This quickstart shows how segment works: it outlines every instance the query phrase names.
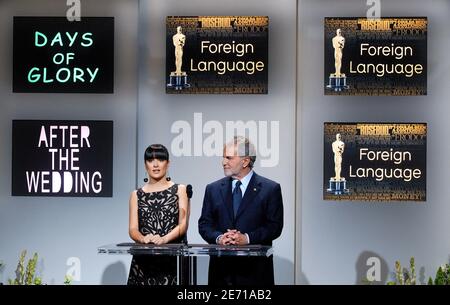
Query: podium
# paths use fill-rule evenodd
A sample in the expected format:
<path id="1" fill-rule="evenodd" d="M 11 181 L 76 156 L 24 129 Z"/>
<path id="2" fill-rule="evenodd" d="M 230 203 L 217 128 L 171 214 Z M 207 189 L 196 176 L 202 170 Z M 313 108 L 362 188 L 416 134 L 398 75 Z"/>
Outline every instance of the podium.
<path id="1" fill-rule="evenodd" d="M 179 285 L 197 285 L 197 257 L 202 256 L 246 256 L 263 256 L 268 257 L 273 254 L 273 248 L 270 246 L 257 245 L 231 246 L 203 244 L 171 244 L 159 245 L 149 244 L 127 243 L 121 243 L 117 244 L 111 244 L 98 247 L 98 254 L 144 255 L 157 255 L 176 256 L 178 259 L 178 273 Z"/>

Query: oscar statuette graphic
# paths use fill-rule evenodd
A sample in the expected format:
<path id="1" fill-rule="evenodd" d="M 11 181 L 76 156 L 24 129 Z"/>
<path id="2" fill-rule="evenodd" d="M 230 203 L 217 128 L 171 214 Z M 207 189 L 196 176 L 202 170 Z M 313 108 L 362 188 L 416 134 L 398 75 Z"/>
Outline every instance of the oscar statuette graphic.
<path id="1" fill-rule="evenodd" d="M 344 45 L 345 45 L 345 38 L 342 36 L 341 29 L 336 29 L 336 36 L 332 38 L 332 44 L 334 49 L 335 67 L 335 73 L 331 73 L 329 77 L 329 83 L 325 88 L 337 91 L 341 91 L 349 88 L 347 84 L 347 79 L 344 73 L 341 73 L 342 62 Z"/>
<path id="2" fill-rule="evenodd" d="M 181 70 L 182 68 L 183 48 L 186 42 L 186 36 L 182 32 L 182 27 L 178 25 L 177 29 L 177 33 L 172 37 L 173 44 L 175 48 L 175 65 L 176 70 L 170 73 L 169 79 L 169 83 L 167 85 L 168 88 L 173 88 L 176 90 L 181 90 L 184 88 L 188 88 L 191 86 L 188 82 L 188 78 L 187 73 Z"/>
<path id="3" fill-rule="evenodd" d="M 335 195 L 339 195 L 348 193 L 349 191 L 346 186 L 347 182 L 344 177 L 341 177 L 342 162 L 342 158 L 345 146 L 345 143 L 341 139 L 341 135 L 336 133 L 336 140 L 332 144 L 332 150 L 334 154 L 334 161 L 335 177 L 331 177 L 329 181 L 329 187 L 326 191 Z"/>

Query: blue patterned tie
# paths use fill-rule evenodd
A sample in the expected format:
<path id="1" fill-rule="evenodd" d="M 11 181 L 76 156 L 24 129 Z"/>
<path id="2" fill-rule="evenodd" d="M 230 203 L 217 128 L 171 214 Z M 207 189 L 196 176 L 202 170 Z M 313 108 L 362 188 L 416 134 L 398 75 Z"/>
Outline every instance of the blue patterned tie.
<path id="1" fill-rule="evenodd" d="M 240 188 L 241 183 L 242 185 L 241 181 L 238 180 L 235 185 L 235 186 L 232 197 L 233 203 L 234 216 L 236 216 L 238 210 L 241 202 L 242 200 L 242 192 Z"/>

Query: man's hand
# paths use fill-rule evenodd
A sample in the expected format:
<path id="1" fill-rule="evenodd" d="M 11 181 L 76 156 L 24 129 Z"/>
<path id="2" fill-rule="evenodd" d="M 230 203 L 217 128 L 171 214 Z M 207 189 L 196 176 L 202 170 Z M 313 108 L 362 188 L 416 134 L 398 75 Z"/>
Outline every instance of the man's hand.
<path id="1" fill-rule="evenodd" d="M 247 237 L 244 233 L 243 235 L 240 231 L 233 230 L 235 231 L 232 237 L 231 245 L 244 245 L 248 244 Z"/>
<path id="2" fill-rule="evenodd" d="M 232 241 L 232 237 L 234 234 L 236 230 L 227 230 L 229 231 L 225 232 L 219 240 L 218 243 L 221 245 L 230 245 Z"/>
<path id="3" fill-rule="evenodd" d="M 248 244 L 247 236 L 239 231 L 235 229 L 228 229 L 226 233 L 225 232 L 219 240 L 219 244 L 222 245 L 244 245 Z"/>

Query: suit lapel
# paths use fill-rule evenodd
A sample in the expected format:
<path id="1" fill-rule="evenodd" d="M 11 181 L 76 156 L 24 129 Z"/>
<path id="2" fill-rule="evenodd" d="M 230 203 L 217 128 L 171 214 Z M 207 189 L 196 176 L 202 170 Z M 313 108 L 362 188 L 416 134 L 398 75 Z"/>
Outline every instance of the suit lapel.
<path id="1" fill-rule="evenodd" d="M 230 217 L 230 221 L 233 222 L 234 218 L 234 213 L 232 205 L 231 185 L 231 179 L 223 179 L 221 183 L 221 193 L 224 205 L 225 205 L 226 209 L 228 212 L 228 216 Z"/>
<path id="2" fill-rule="evenodd" d="M 253 175 L 247 187 L 242 201 L 240 205 L 236 215 L 236 220 L 255 198 L 257 195 L 260 189 L 260 184 L 258 180 L 258 177 L 256 173 L 253 173 Z"/>

